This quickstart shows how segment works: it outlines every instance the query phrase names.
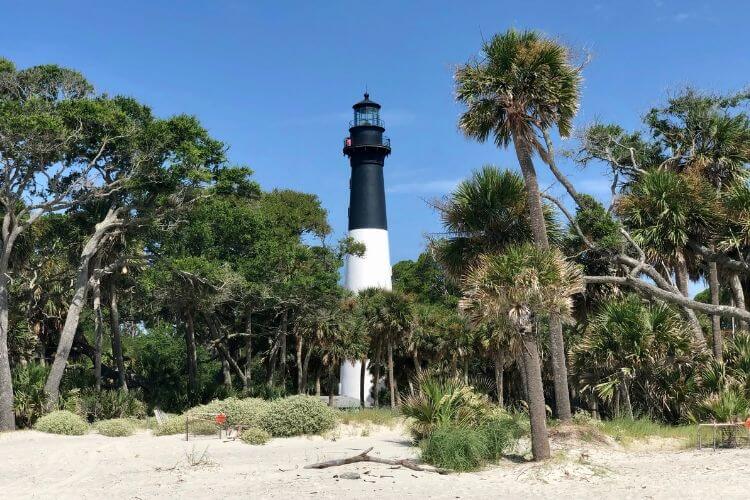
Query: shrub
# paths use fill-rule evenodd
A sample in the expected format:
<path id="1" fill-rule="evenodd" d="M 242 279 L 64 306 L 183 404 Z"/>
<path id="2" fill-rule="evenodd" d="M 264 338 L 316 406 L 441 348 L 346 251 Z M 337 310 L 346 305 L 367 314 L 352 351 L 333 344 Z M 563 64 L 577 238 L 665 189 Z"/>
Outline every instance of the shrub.
<path id="1" fill-rule="evenodd" d="M 91 420 L 104 420 L 131 417 L 132 418 L 144 418 L 146 415 L 146 404 L 138 398 L 140 394 L 136 391 L 110 390 L 104 390 L 98 391 L 94 389 L 82 390 L 78 402 L 78 409 L 77 413 Z"/>
<path id="2" fill-rule="evenodd" d="M 88 425 L 80 416 L 66 410 L 60 410 L 49 413 L 38 419 L 33 428 L 42 432 L 66 435 L 82 435 L 87 433 L 89 429 Z"/>
<path id="3" fill-rule="evenodd" d="M 224 400 L 215 400 L 205 405 L 198 406 L 187 411 L 187 413 L 195 415 L 200 414 L 211 414 L 224 413 L 227 417 L 228 424 L 232 425 L 259 426 L 260 417 L 269 409 L 269 403 L 261 399 L 253 398 L 240 399 L 232 397 Z"/>
<path id="4" fill-rule="evenodd" d="M 742 389 L 737 387 L 729 387 L 716 394 L 709 395 L 696 405 L 692 414 L 692 419 L 699 421 L 711 420 L 722 423 L 727 422 L 737 422 L 744 421 L 750 412 L 750 401 L 745 395 Z"/>
<path id="5" fill-rule="evenodd" d="M 524 425 L 517 416 L 500 409 L 497 409 L 485 415 L 479 427 L 484 437 L 487 448 L 487 453 L 486 458 L 493 460 L 497 460 L 503 455 L 512 450 L 519 438 L 527 433 Z"/>
<path id="6" fill-rule="evenodd" d="M 422 460 L 437 467 L 458 471 L 466 471 L 478 469 L 486 462 L 490 454 L 485 433 L 479 429 L 457 425 L 447 425 L 436 428 L 422 443 Z"/>
<path id="7" fill-rule="evenodd" d="M 336 412 L 318 398 L 310 396 L 293 396 L 269 402 L 267 410 L 261 416 L 259 420 L 259 427 L 267 431 L 273 436 L 291 436 L 307 434 L 318 434 L 333 428 L 336 422 Z"/>
<path id="8" fill-rule="evenodd" d="M 186 419 L 184 414 L 169 418 L 165 423 L 156 427 L 153 432 L 154 435 L 159 436 L 179 434 L 184 434 L 186 431 Z M 190 434 L 201 435 L 209 435 L 218 433 L 218 428 L 214 422 L 205 420 L 194 420 L 190 419 L 189 427 Z"/>
<path id="9" fill-rule="evenodd" d="M 135 429 L 134 425 L 128 420 L 119 418 L 115 419 L 103 420 L 96 423 L 94 427 L 101 435 L 111 437 L 121 437 L 133 435 Z"/>
<path id="10" fill-rule="evenodd" d="M 247 429 L 246 429 L 241 433 L 240 438 L 243 442 L 253 445 L 262 445 L 269 441 L 271 437 L 270 433 L 258 428 L 252 427 Z"/>
<path id="11" fill-rule="evenodd" d="M 44 409 L 47 399 L 44 387 L 48 372 L 48 368 L 38 363 L 30 363 L 17 367 L 13 372 L 14 408 L 16 423 L 19 427 L 31 427 L 44 413 Z"/>
<path id="12" fill-rule="evenodd" d="M 433 375 L 422 375 L 417 380 L 418 392 L 403 399 L 401 411 L 404 415 L 413 419 L 410 429 L 415 439 L 420 440 L 429 436 L 434 429 L 450 425 L 469 426 L 477 426 L 491 407 L 486 397 L 477 393 L 461 379 L 456 378 L 442 379 Z"/>

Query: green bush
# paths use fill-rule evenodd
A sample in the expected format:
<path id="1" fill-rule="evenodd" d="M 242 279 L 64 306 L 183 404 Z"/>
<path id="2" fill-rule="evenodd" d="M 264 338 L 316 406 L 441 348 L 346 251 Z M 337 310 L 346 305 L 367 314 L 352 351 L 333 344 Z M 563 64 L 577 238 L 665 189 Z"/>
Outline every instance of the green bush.
<path id="1" fill-rule="evenodd" d="M 153 432 L 154 435 L 159 436 L 179 434 L 184 434 L 186 431 L 186 420 L 185 415 L 178 415 L 170 418 L 163 424 L 156 427 Z M 191 420 L 189 424 L 189 430 L 191 434 L 198 435 L 207 435 L 216 434 L 218 431 L 217 425 L 213 421 L 203 420 Z"/>
<path id="2" fill-rule="evenodd" d="M 80 416 L 66 410 L 58 410 L 50 413 L 39 418 L 33 428 L 42 432 L 67 435 L 82 435 L 87 433 L 89 429 L 88 425 Z"/>
<path id="3" fill-rule="evenodd" d="M 86 389 L 81 392 L 77 403 L 78 407 L 77 413 L 93 421 L 123 418 L 144 418 L 147 412 L 145 403 L 139 399 L 139 392 L 135 391 L 111 390 L 104 390 L 98 391 L 94 389 Z"/>
<path id="4" fill-rule="evenodd" d="M 446 425 L 436 429 L 421 443 L 422 449 L 422 460 L 435 466 L 441 468 L 459 471 L 475 470 L 481 467 L 488 459 L 490 452 L 487 441 L 487 435 L 481 429 L 457 425 Z"/>
<path id="5" fill-rule="evenodd" d="M 336 412 L 317 397 L 307 396 L 294 396 L 269 402 L 267 410 L 260 416 L 259 427 L 267 431 L 273 436 L 279 437 L 321 433 L 333 428 L 336 422 Z"/>
<path id="6" fill-rule="evenodd" d="M 47 399 L 44 387 L 49 369 L 39 363 L 27 363 L 29 364 L 19 366 L 13 370 L 14 411 L 17 425 L 22 428 L 32 426 L 44 413 L 44 409 Z"/>
<path id="7" fill-rule="evenodd" d="M 110 437 L 123 437 L 132 435 L 134 433 L 135 429 L 134 425 L 128 419 L 117 418 L 119 419 L 113 419 L 98 421 L 94 426 L 99 434 Z"/>
<path id="8" fill-rule="evenodd" d="M 232 397 L 222 400 L 215 400 L 205 405 L 198 406 L 191 409 L 186 412 L 193 415 L 204 414 L 213 414 L 224 413 L 227 417 L 227 423 L 230 425 L 259 426 L 260 417 L 269 409 L 269 403 L 261 399 L 255 398 L 251 398 L 241 399 Z"/>
<path id="9" fill-rule="evenodd" d="M 403 399 L 401 410 L 404 415 L 412 419 L 410 429 L 415 439 L 420 440 L 429 436 L 435 428 L 451 425 L 466 426 L 478 426 L 486 412 L 491 411 L 491 407 L 486 397 L 477 393 L 461 379 L 457 378 L 444 379 L 430 374 L 420 376 L 417 380 L 418 392 Z"/>
<path id="10" fill-rule="evenodd" d="M 483 435 L 487 446 L 487 453 L 486 458 L 490 460 L 496 460 L 513 449 L 519 438 L 526 434 L 526 428 L 517 416 L 500 409 L 496 409 L 485 416 L 478 428 Z"/>
<path id="11" fill-rule="evenodd" d="M 262 445 L 266 443 L 270 440 L 271 436 L 269 433 L 259 428 L 253 427 L 246 429 L 241 433 L 240 438 L 243 442 L 253 445 Z"/>

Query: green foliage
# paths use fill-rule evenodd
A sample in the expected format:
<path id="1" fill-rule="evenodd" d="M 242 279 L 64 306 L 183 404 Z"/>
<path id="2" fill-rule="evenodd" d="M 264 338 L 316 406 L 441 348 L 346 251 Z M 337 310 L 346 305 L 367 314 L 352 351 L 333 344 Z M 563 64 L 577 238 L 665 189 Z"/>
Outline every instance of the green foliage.
<path id="1" fill-rule="evenodd" d="M 87 433 L 89 429 L 88 424 L 79 416 L 66 410 L 58 410 L 45 415 L 38 419 L 34 426 L 35 430 L 47 433 L 67 435 L 82 435 Z"/>
<path id="2" fill-rule="evenodd" d="M 106 390 L 86 389 L 80 392 L 80 397 L 78 401 L 78 413 L 92 421 L 101 420 L 116 419 L 130 417 L 138 419 L 146 417 L 147 413 L 145 403 L 139 399 L 140 394 L 138 391 Z"/>
<path id="3" fill-rule="evenodd" d="M 415 440 L 421 440 L 432 434 L 437 428 L 453 425 L 465 427 L 477 427 L 489 410 L 489 404 L 486 397 L 478 394 L 460 379 L 456 378 L 444 378 L 428 374 L 424 374 L 417 379 L 418 388 L 417 392 L 403 399 L 400 411 L 407 417 L 411 419 L 410 430 Z"/>
<path id="4" fill-rule="evenodd" d="M 251 445 L 262 445 L 268 442 L 271 438 L 271 434 L 259 428 L 252 427 L 243 430 L 239 438 L 244 442 Z"/>
<path id="5" fill-rule="evenodd" d="M 487 448 L 487 458 L 490 460 L 496 460 L 507 454 L 516 444 L 519 438 L 529 433 L 528 420 L 524 420 L 517 414 L 512 414 L 498 408 L 486 413 L 483 417 L 478 428 L 483 434 Z"/>
<path id="6" fill-rule="evenodd" d="M 333 428 L 336 423 L 336 412 L 317 397 L 307 396 L 293 396 L 286 398 L 268 402 L 268 408 L 260 418 L 259 427 L 265 430 L 275 437 L 280 437 L 310 434 L 319 434 Z"/>
<path id="7" fill-rule="evenodd" d="M 190 409 L 187 413 L 191 415 L 208 414 L 216 414 L 221 413 L 226 414 L 228 425 L 258 426 L 262 416 L 268 411 L 270 404 L 262 399 L 254 398 L 240 399 L 232 397 L 222 400 L 215 400 L 205 405 L 198 406 Z"/>
<path id="8" fill-rule="evenodd" d="M 16 367 L 13 372 L 14 410 L 16 418 L 16 425 L 22 428 L 31 426 L 43 415 L 47 397 L 44 391 L 44 385 L 48 372 L 48 368 L 38 363 L 30 363 Z"/>
<path id="9" fill-rule="evenodd" d="M 422 451 L 421 459 L 430 464 L 440 468 L 458 471 L 465 471 L 476 470 L 486 463 L 491 453 L 485 432 L 477 428 L 458 425 L 449 425 L 436 428 L 421 444 Z"/>
<path id="10" fill-rule="evenodd" d="M 728 387 L 716 393 L 711 394 L 696 404 L 691 415 L 691 419 L 698 422 L 702 422 L 713 421 L 721 423 L 732 422 L 744 422 L 747 417 L 750 416 L 750 400 L 742 389 L 738 387 Z"/>
<path id="11" fill-rule="evenodd" d="M 171 326 L 164 324 L 159 324 L 144 335 L 140 335 L 132 341 L 133 361 L 133 369 L 143 389 L 143 397 L 150 407 L 157 406 L 168 412 L 177 412 L 185 409 L 189 405 L 187 378 L 186 348 L 183 336 L 177 334 Z M 219 361 L 212 360 L 210 355 L 204 348 L 198 347 L 198 398 L 205 400 L 212 397 L 217 385 L 214 377 L 220 370 Z"/>
<path id="12" fill-rule="evenodd" d="M 342 411 L 339 416 L 341 423 L 346 424 L 369 424 L 387 426 L 391 426 L 396 422 L 400 415 L 398 411 L 387 408 L 368 408 L 346 411 Z"/>
<path id="13" fill-rule="evenodd" d="M 185 415 L 171 417 L 164 423 L 156 427 L 153 431 L 154 436 L 161 436 L 179 434 L 185 434 L 186 430 L 186 419 Z M 206 420 L 190 419 L 189 426 L 189 430 L 190 434 L 199 435 L 210 435 L 218 433 L 218 428 L 212 417 Z"/>
<path id="14" fill-rule="evenodd" d="M 103 420 L 99 421 L 94 424 L 94 428 L 99 434 L 110 437 L 124 437 L 132 435 L 135 431 L 135 427 L 130 420 L 121 418 L 114 418 L 116 419 Z"/>

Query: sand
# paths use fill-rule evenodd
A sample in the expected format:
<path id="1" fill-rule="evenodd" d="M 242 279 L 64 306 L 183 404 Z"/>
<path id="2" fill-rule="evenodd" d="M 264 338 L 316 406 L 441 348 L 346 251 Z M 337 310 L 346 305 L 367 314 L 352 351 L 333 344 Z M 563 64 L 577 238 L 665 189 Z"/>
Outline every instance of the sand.
<path id="1" fill-rule="evenodd" d="M 750 449 L 720 450 L 682 450 L 656 443 L 625 449 L 613 442 L 588 443 L 558 436 L 554 442 L 554 458 L 543 464 L 506 461 L 480 472 L 444 475 L 393 468 L 386 465 L 362 463 L 321 470 L 302 469 L 305 464 L 353 455 L 371 446 L 374 454 L 392 459 L 417 456 L 402 429 L 344 426 L 330 436 L 276 439 L 263 446 L 250 446 L 238 441 L 222 441 L 214 437 L 200 437 L 185 443 L 183 436 L 153 437 L 147 430 L 126 438 L 108 438 L 94 433 L 76 438 L 27 431 L 0 434 L 0 498 L 101 498 L 105 499 L 190 498 L 400 498 L 682 498 L 750 498 Z M 347 471 L 361 474 L 357 480 L 339 477 Z"/>

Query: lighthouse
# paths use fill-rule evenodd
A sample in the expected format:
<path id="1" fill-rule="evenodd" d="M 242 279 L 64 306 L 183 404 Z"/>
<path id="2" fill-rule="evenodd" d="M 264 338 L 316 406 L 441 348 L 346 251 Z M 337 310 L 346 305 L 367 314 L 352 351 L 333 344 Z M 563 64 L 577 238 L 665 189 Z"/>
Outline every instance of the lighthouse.
<path id="1" fill-rule="evenodd" d="M 351 169 L 348 221 L 348 236 L 365 245 L 365 253 L 361 256 L 348 255 L 346 263 L 345 287 L 355 293 L 368 288 L 391 289 L 391 274 L 384 185 L 384 160 L 391 153 L 390 140 L 384 136 L 385 129 L 380 118 L 380 104 L 369 99 L 369 93 L 364 93 L 364 99 L 353 105 L 354 117 L 350 123 L 349 136 L 345 139 L 343 153 L 349 157 Z M 341 367 L 340 378 L 340 395 L 360 399 L 361 361 L 344 361 Z M 365 398 L 369 396 L 373 381 L 368 369 L 365 380 Z"/>

